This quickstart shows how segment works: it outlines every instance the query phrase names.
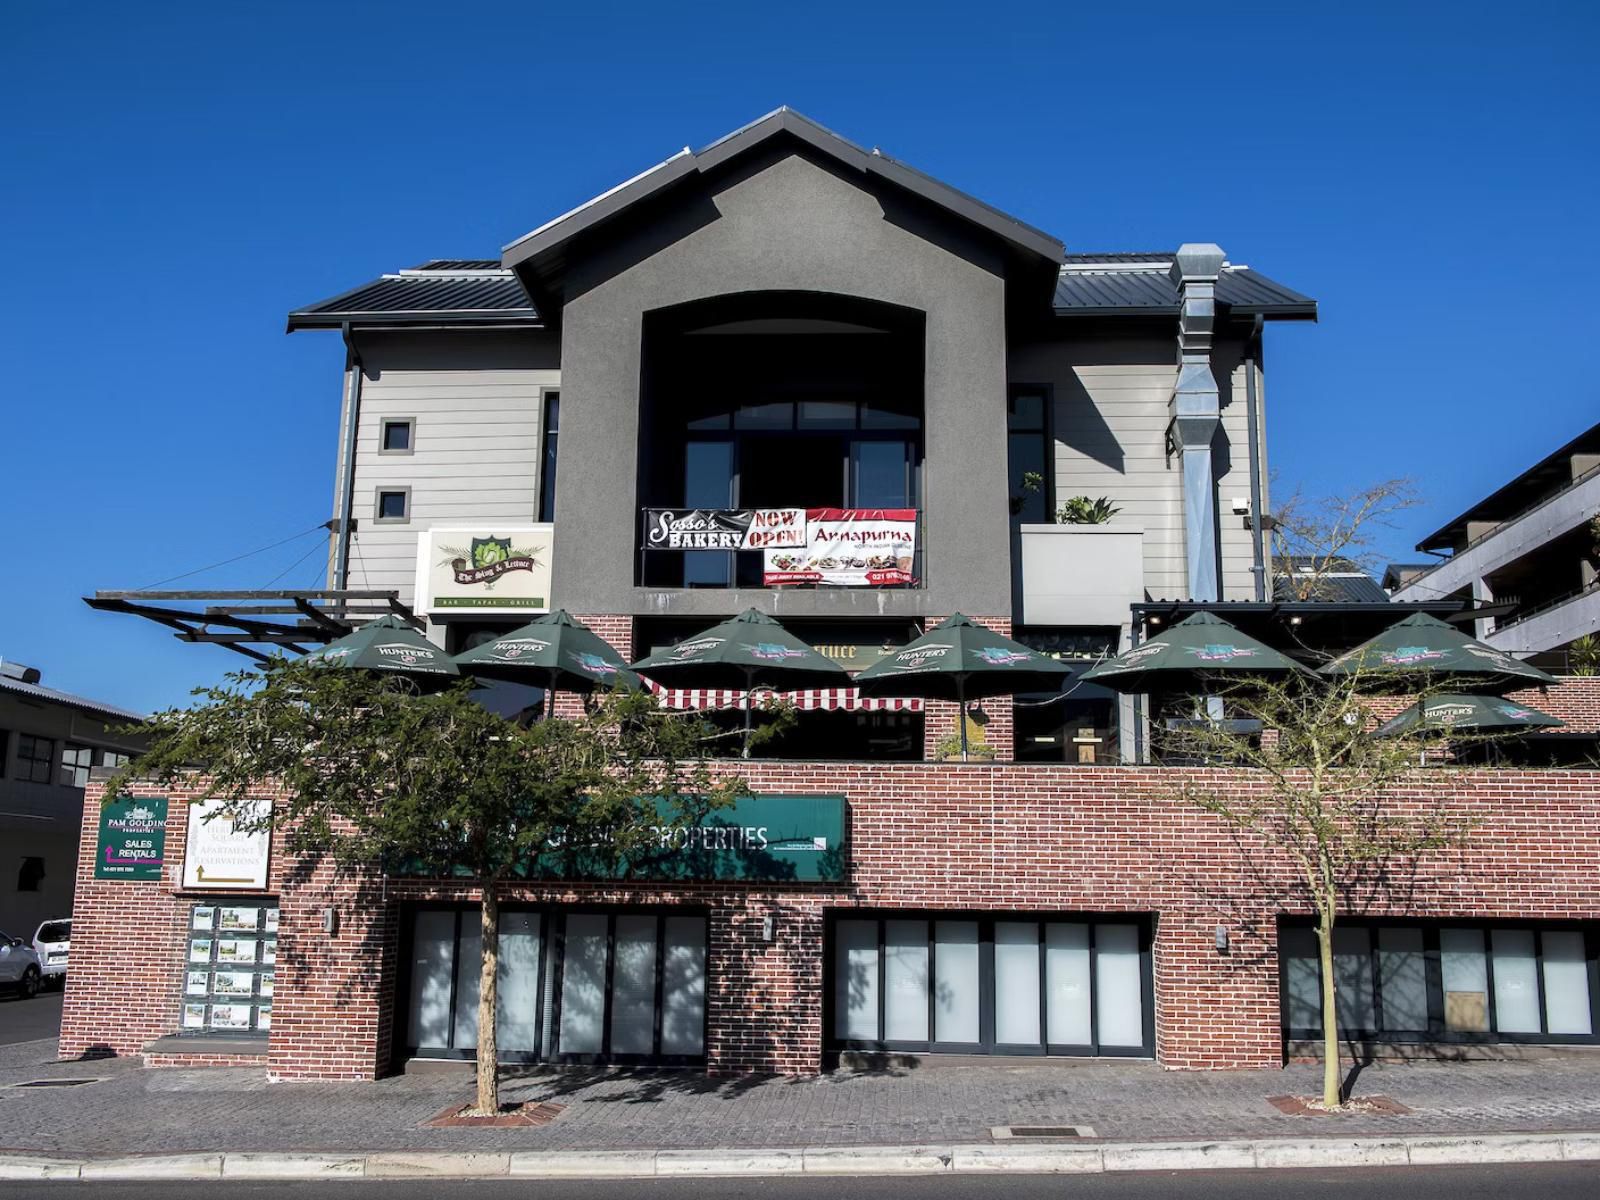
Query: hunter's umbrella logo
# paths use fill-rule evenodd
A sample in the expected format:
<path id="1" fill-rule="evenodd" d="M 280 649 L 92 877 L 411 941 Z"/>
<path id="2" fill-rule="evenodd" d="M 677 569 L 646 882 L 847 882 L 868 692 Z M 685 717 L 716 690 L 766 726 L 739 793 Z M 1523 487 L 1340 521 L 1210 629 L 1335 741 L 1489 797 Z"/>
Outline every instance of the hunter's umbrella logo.
<path id="1" fill-rule="evenodd" d="M 540 564 L 538 557 L 541 547 L 515 547 L 510 538 L 492 537 L 472 538 L 469 547 L 440 546 L 449 557 L 443 563 L 451 568 L 455 583 L 459 585 L 482 585 L 486 591 L 491 590 L 502 576 L 512 571 L 531 571 Z"/>

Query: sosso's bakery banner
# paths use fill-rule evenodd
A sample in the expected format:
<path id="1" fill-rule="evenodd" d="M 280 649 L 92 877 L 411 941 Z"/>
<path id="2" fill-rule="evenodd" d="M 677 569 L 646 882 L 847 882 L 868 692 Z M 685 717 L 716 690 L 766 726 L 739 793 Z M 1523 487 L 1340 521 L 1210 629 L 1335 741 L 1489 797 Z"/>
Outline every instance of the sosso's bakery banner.
<path id="1" fill-rule="evenodd" d="M 888 509 L 811 508 L 807 509 L 646 509 L 645 514 L 644 547 L 650 551 L 723 550 L 762 552 L 765 586 L 815 584 L 858 587 L 896 586 L 912 583 L 916 538 L 917 509 Z"/>
<path id="2" fill-rule="evenodd" d="M 459 610 L 535 614 L 549 611 L 553 526 L 549 523 L 514 527 L 486 527 L 432 528 L 420 533 L 416 589 L 417 608 L 429 612 Z"/>

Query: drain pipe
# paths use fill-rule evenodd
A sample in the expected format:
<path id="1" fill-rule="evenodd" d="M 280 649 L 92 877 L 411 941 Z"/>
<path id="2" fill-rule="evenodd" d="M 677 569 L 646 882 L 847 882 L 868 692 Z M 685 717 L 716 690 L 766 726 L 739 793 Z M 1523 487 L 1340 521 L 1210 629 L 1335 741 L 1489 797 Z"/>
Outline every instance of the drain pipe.
<path id="1" fill-rule="evenodd" d="M 349 564 L 353 519 L 354 472 L 357 434 L 362 387 L 363 366 L 352 336 L 350 322 L 341 324 L 341 333 L 346 349 L 346 373 L 340 458 L 334 520 L 330 523 L 336 533 L 333 580 L 335 589 L 343 590 L 348 587 Z"/>
<path id="2" fill-rule="evenodd" d="M 1254 319 L 1252 331 L 1245 349 L 1248 449 L 1250 460 L 1249 476 L 1253 557 L 1252 571 L 1256 602 L 1267 601 L 1267 589 L 1264 535 L 1264 515 L 1262 511 L 1261 450 L 1258 422 L 1257 375 L 1264 318 L 1259 312 Z"/>

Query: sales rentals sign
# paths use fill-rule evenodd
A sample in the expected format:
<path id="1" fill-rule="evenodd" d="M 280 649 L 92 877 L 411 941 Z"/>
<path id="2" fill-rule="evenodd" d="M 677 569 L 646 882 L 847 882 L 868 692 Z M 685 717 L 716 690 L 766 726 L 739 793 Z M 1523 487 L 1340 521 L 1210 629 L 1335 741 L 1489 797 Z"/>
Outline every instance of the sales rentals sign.
<path id="1" fill-rule="evenodd" d="M 645 509 L 644 545 L 647 550 L 690 551 L 698 550 L 759 551 L 763 554 L 763 584 L 769 586 L 809 584 L 866 587 L 912 584 L 917 510 L 814 508 L 732 510 L 708 509 Z"/>

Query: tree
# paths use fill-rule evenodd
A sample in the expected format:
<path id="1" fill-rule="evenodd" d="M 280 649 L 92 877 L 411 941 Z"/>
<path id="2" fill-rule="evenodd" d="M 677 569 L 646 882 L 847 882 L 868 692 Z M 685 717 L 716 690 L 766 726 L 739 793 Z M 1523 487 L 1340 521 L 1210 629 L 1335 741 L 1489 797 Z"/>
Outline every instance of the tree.
<path id="1" fill-rule="evenodd" d="M 1165 735 L 1162 757 L 1245 768 L 1233 782 L 1264 783 L 1263 787 L 1228 787 L 1194 775 L 1177 786 L 1179 796 L 1291 861 L 1299 877 L 1278 900 L 1307 899 L 1315 915 L 1322 981 L 1321 1012 L 1324 1042 L 1323 1105 L 1331 1109 L 1341 1105 L 1336 982 L 1333 966 L 1333 933 L 1339 918 L 1358 891 L 1386 887 L 1392 865 L 1465 843 L 1473 823 L 1449 811 L 1442 764 L 1418 775 L 1425 754 L 1438 761 L 1438 732 L 1420 724 L 1397 736 L 1373 736 L 1372 693 L 1397 690 L 1393 672 L 1362 669 L 1337 678 L 1244 679 L 1222 689 L 1229 722 L 1192 720 Z M 1398 804 L 1394 793 L 1403 784 L 1425 782 Z M 1452 734 L 1452 743 L 1486 740 L 1485 735 Z M 1262 873 L 1266 886 L 1277 886 L 1277 871 Z M 1259 734 L 1239 722 L 1258 723 Z"/>
<path id="2" fill-rule="evenodd" d="M 150 748 L 107 782 L 105 803 L 116 801 L 134 778 L 196 783 L 244 828 L 282 827 L 291 854 L 330 858 L 339 868 L 469 878 L 480 888 L 481 970 L 475 1116 L 499 1112 L 496 1037 L 499 895 L 511 880 L 542 871 L 569 877 L 636 871 L 666 829 L 692 825 L 742 792 L 742 779 L 712 776 L 698 717 L 661 711 L 647 694 L 609 696 L 582 717 L 520 726 L 472 702 L 469 683 L 421 696 L 405 680 L 297 662 L 230 676 L 221 687 L 198 690 L 199 704 L 150 718 Z M 273 785 L 287 794 L 273 806 L 260 804 L 260 794 Z"/>
<path id="3" fill-rule="evenodd" d="M 1377 543 L 1381 531 L 1393 529 L 1395 516 L 1421 502 L 1410 480 L 1400 478 L 1380 482 L 1349 495 L 1309 498 L 1297 491 L 1281 504 L 1270 520 L 1273 556 L 1278 562 L 1276 585 L 1279 598 L 1302 601 L 1335 599 L 1332 576 L 1354 570 L 1373 574 L 1382 563 Z"/>

